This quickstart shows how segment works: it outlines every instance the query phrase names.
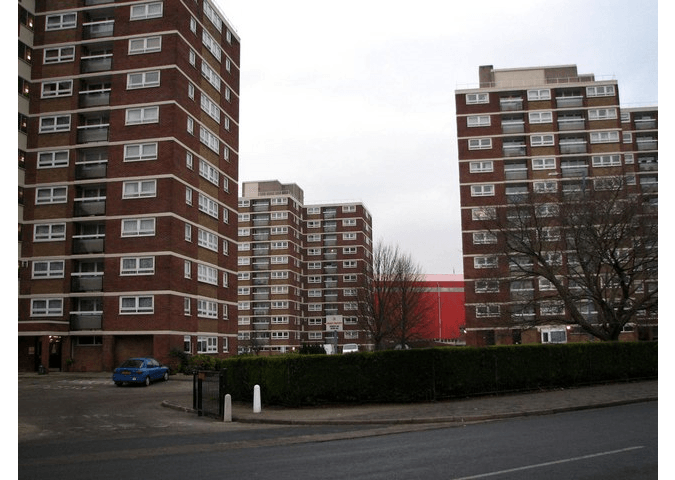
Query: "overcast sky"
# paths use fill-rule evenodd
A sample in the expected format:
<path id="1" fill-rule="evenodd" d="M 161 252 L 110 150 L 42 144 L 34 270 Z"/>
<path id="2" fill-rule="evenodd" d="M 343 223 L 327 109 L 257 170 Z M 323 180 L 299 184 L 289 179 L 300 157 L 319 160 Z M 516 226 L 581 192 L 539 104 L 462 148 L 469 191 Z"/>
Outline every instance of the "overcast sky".
<path id="1" fill-rule="evenodd" d="M 522 67 L 576 64 L 580 74 L 593 73 L 599 78 L 617 79 L 622 107 L 658 104 L 658 0 L 479 1 L 461 2 L 446 0 L 387 1 L 381 0 L 338 1 L 300 0 L 215 0 L 241 38 L 240 182 L 275 179 L 285 183 L 297 183 L 304 191 L 306 204 L 351 201 L 362 201 L 373 216 L 373 239 L 397 245 L 416 259 L 426 274 L 462 273 L 455 108 L 454 90 L 477 86 L 479 65 L 493 65 L 496 69 Z"/>

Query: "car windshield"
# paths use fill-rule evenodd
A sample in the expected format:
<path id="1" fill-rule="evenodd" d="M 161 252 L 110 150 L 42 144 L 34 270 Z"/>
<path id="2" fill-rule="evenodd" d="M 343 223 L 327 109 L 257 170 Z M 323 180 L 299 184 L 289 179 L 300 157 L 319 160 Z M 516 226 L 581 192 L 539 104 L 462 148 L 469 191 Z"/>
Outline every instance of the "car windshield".
<path id="1" fill-rule="evenodd" d="M 127 360 L 121 364 L 120 368 L 138 368 L 142 366 L 143 365 L 143 361 L 138 359 L 129 359 Z"/>

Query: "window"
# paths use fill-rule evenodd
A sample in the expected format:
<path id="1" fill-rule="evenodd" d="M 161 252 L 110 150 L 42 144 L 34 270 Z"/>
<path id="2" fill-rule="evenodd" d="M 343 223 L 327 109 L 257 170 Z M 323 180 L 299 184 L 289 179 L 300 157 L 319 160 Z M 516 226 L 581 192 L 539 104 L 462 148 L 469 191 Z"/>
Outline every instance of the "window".
<path id="1" fill-rule="evenodd" d="M 476 280 L 474 287 L 475 293 L 499 293 L 499 282 L 496 280 Z"/>
<path id="2" fill-rule="evenodd" d="M 218 203 L 211 198 L 199 192 L 199 204 L 198 206 L 199 210 L 217 219 L 219 216 L 218 212 L 219 210 Z"/>
<path id="3" fill-rule="evenodd" d="M 218 43 L 206 30 L 203 30 L 202 37 L 202 42 L 216 59 L 220 62 L 221 60 L 222 52 Z"/>
<path id="4" fill-rule="evenodd" d="M 499 305 L 477 305 L 476 308 L 476 317 L 496 317 L 500 315 L 500 309 Z"/>
<path id="5" fill-rule="evenodd" d="M 555 169 L 556 165 L 556 161 L 555 158 L 532 158 L 532 170 L 536 170 Z"/>
<path id="6" fill-rule="evenodd" d="M 470 163 L 470 173 L 480 173 L 493 172 L 493 161 L 475 161 Z"/>
<path id="7" fill-rule="evenodd" d="M 39 133 L 52 133 L 70 131 L 71 119 L 70 115 L 57 115 L 55 116 L 50 116 L 40 117 L 39 122 Z"/>
<path id="8" fill-rule="evenodd" d="M 130 20 L 139 20 L 155 18 L 161 17 L 163 14 L 163 2 L 154 2 L 138 5 L 132 5 L 130 13 Z"/>
<path id="9" fill-rule="evenodd" d="M 50 98 L 64 96 L 71 96 L 73 91 L 73 80 L 64 80 L 66 81 L 46 82 L 42 83 L 41 98 Z"/>
<path id="10" fill-rule="evenodd" d="M 619 153 L 614 155 L 601 155 L 592 157 L 592 165 L 595 167 L 602 167 L 621 166 L 621 159 Z"/>
<path id="11" fill-rule="evenodd" d="M 533 183 L 533 191 L 536 193 L 550 193 L 557 192 L 557 181 L 540 181 Z"/>
<path id="12" fill-rule="evenodd" d="M 197 311 L 199 317 L 212 318 L 218 318 L 218 306 L 216 302 L 209 300 L 199 299 L 197 302 Z"/>
<path id="13" fill-rule="evenodd" d="M 38 157 L 37 168 L 48 168 L 67 167 L 69 164 L 69 150 L 61 150 L 57 151 L 39 152 Z"/>
<path id="14" fill-rule="evenodd" d="M 472 212 L 472 220 L 478 221 L 491 220 L 496 218 L 496 207 L 478 207 L 472 209 L 471 214 Z"/>
<path id="15" fill-rule="evenodd" d="M 497 237 L 494 233 L 486 232 L 473 232 L 473 244 L 477 245 L 486 244 L 497 244 Z"/>
<path id="16" fill-rule="evenodd" d="M 149 314 L 154 313 L 154 298 L 151 294 L 147 296 L 121 296 L 119 300 L 120 310 L 120 314 Z"/>
<path id="17" fill-rule="evenodd" d="M 342 237 L 343 239 L 348 241 L 351 240 L 356 240 L 357 238 L 357 234 L 355 233 L 343 233 Z"/>
<path id="18" fill-rule="evenodd" d="M 206 95 L 207 94 L 202 93 L 200 98 L 200 102 L 202 110 L 206 112 L 206 113 L 218 123 L 220 123 L 220 109 L 217 104 Z"/>
<path id="19" fill-rule="evenodd" d="M 122 257 L 120 261 L 120 275 L 154 275 L 155 258 L 152 255 L 147 257 Z"/>
<path id="20" fill-rule="evenodd" d="M 200 141 L 210 149 L 217 154 L 219 153 L 219 142 L 218 137 L 205 127 L 201 126 L 200 129 Z"/>
<path id="21" fill-rule="evenodd" d="M 121 235 L 122 237 L 145 236 L 151 236 L 155 234 L 155 218 L 140 218 L 138 219 L 126 219 L 122 220 L 122 228 Z"/>
<path id="22" fill-rule="evenodd" d="M 484 185 L 471 185 L 471 197 L 486 196 L 494 196 L 495 192 L 494 185 L 490 184 Z"/>
<path id="23" fill-rule="evenodd" d="M 198 245 L 213 251 L 218 251 L 218 236 L 211 232 L 199 228 L 198 233 Z"/>
<path id="24" fill-rule="evenodd" d="M 64 278 L 65 261 L 61 260 L 56 261 L 34 261 L 32 265 L 32 278 L 35 279 L 58 278 Z"/>
<path id="25" fill-rule="evenodd" d="M 203 3 L 203 9 L 206 16 L 213 24 L 219 32 L 222 32 L 223 21 L 218 15 L 215 10 L 210 4 L 209 2 L 205 0 Z"/>
<path id="26" fill-rule="evenodd" d="M 603 108 L 601 109 L 590 109 L 588 112 L 589 120 L 598 120 L 617 119 L 617 112 L 616 108 Z"/>
<path id="27" fill-rule="evenodd" d="M 630 132 L 623 132 L 622 135 L 622 142 L 625 143 L 632 143 L 632 133 Z"/>
<path id="28" fill-rule="evenodd" d="M 535 124 L 552 123 L 552 112 L 548 111 L 541 112 L 529 112 L 529 121 L 531 124 Z"/>
<path id="29" fill-rule="evenodd" d="M 55 224 L 38 224 L 34 225 L 34 233 L 33 238 L 35 242 L 60 241 L 65 240 L 66 236 L 66 223 L 57 223 Z"/>
<path id="30" fill-rule="evenodd" d="M 481 127 L 490 126 L 491 122 L 489 115 L 483 115 L 479 116 L 471 116 L 467 117 L 467 127 Z"/>
<path id="31" fill-rule="evenodd" d="M 619 142 L 619 131 L 604 131 L 602 132 L 591 132 L 590 137 L 590 143 L 614 143 Z"/>
<path id="32" fill-rule="evenodd" d="M 199 161 L 199 174 L 210 182 L 217 186 L 220 181 L 220 174 L 216 168 L 204 159 L 200 158 Z"/>
<path id="33" fill-rule="evenodd" d="M 218 279 L 217 268 L 213 267 L 203 264 L 198 264 L 198 281 L 214 285 L 218 285 Z"/>
<path id="34" fill-rule="evenodd" d="M 348 227 L 355 227 L 357 224 L 357 220 L 355 219 L 343 219 L 342 221 L 342 225 Z"/>
<path id="35" fill-rule="evenodd" d="M 188 82 L 188 97 L 193 100 L 194 100 L 195 96 L 195 87 L 192 83 Z"/>
<path id="36" fill-rule="evenodd" d="M 196 53 L 192 50 L 190 50 L 189 55 L 189 62 L 192 66 L 196 66 Z"/>
<path id="37" fill-rule="evenodd" d="M 139 54 L 157 52 L 161 51 L 161 44 L 162 36 L 153 36 L 151 37 L 147 37 L 131 39 L 129 41 L 128 54 Z"/>
<path id="38" fill-rule="evenodd" d="M 66 47 L 46 48 L 44 50 L 43 64 L 48 64 L 68 62 L 74 61 L 75 57 L 75 46 L 64 46 Z"/>
<path id="39" fill-rule="evenodd" d="M 588 97 L 615 96 L 615 89 L 614 85 L 605 85 L 603 86 L 592 86 L 586 87 L 586 92 Z"/>
<path id="40" fill-rule="evenodd" d="M 564 315 L 564 306 L 561 302 L 555 301 L 547 301 L 541 303 L 540 308 L 540 312 L 542 316 L 551 316 Z"/>
<path id="41" fill-rule="evenodd" d="M 42 187 L 36 189 L 35 205 L 44 204 L 48 204 L 67 203 L 67 187 L 63 186 L 56 186 L 54 187 Z"/>
<path id="42" fill-rule="evenodd" d="M 558 215 L 559 211 L 559 206 L 556 204 L 541 204 L 536 206 L 535 211 L 537 217 L 554 217 Z"/>
<path id="43" fill-rule="evenodd" d="M 45 23 L 45 30 L 48 31 L 65 29 L 74 28 L 77 26 L 77 13 L 65 13 L 61 14 L 47 15 Z"/>
<path id="44" fill-rule="evenodd" d="M 144 180 L 142 181 L 128 181 L 123 183 L 123 198 L 126 199 L 132 198 L 151 197 L 156 196 L 156 180 Z"/>
<path id="45" fill-rule="evenodd" d="M 154 106 L 152 107 L 130 108 L 126 110 L 126 125 L 144 124 L 151 123 L 157 123 L 159 120 L 159 106 Z"/>
<path id="46" fill-rule="evenodd" d="M 474 268 L 478 269 L 491 268 L 496 268 L 498 265 L 498 261 L 497 256 L 480 256 L 478 257 L 474 257 Z"/>
<path id="47" fill-rule="evenodd" d="M 130 144 L 124 146 L 124 161 L 136 161 L 153 160 L 157 159 L 157 153 L 158 143 L 143 143 L 141 144 Z"/>
<path id="48" fill-rule="evenodd" d="M 554 146 L 554 135 L 531 135 L 530 140 L 531 146 L 535 147 L 544 146 Z"/>
<path id="49" fill-rule="evenodd" d="M 468 144 L 469 150 L 473 150 L 492 149 L 492 138 L 478 138 L 476 139 L 469 139 Z"/>
<path id="50" fill-rule="evenodd" d="M 201 69 L 202 74 L 217 91 L 220 92 L 221 88 L 220 82 L 220 78 L 216 72 L 216 71 L 211 68 L 206 62 L 202 62 Z"/>
<path id="51" fill-rule="evenodd" d="M 551 100 L 551 94 L 550 89 L 534 89 L 527 91 L 527 97 L 529 101 L 547 100 Z"/>
<path id="52" fill-rule="evenodd" d="M 477 93 L 475 94 L 466 94 L 466 105 L 477 104 L 484 104 L 489 103 L 489 93 Z"/>
<path id="53" fill-rule="evenodd" d="M 63 315 L 63 299 L 59 298 L 50 298 L 40 299 L 31 299 L 31 316 L 59 316 Z"/>
<path id="54" fill-rule="evenodd" d="M 151 87 L 155 87 L 160 85 L 160 71 L 156 70 L 157 71 L 151 71 L 135 73 L 131 73 L 127 75 L 127 89 L 146 88 Z"/>

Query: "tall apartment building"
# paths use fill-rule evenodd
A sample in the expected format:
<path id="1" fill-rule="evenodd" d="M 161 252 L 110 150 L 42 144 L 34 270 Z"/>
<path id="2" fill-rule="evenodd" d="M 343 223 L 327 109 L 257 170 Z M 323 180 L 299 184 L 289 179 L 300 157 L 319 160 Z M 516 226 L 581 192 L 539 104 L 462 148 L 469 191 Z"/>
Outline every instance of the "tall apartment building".
<path id="1" fill-rule="evenodd" d="M 240 39 L 221 11 L 209 0 L 115 1 L 111 0 L 19 0 L 19 201 L 24 207 L 20 225 L 18 338 L 19 370 L 32 371 L 42 365 L 47 368 L 95 371 L 109 370 L 128 356 L 152 355 L 162 362 L 169 362 L 171 350 L 220 355 L 236 354 L 237 315 L 236 302 L 236 224 L 238 185 L 239 75 Z"/>
<path id="2" fill-rule="evenodd" d="M 283 184 L 277 181 L 243 182 L 242 196 L 239 200 L 239 351 L 269 354 L 290 352 L 306 344 L 330 345 L 331 351 L 338 352 L 344 343 L 356 343 L 367 346 L 368 340 L 358 326 L 357 313 L 357 287 L 367 264 L 372 259 L 372 219 L 366 208 L 360 203 L 304 205 L 304 192 L 295 184 Z"/>
<path id="3" fill-rule="evenodd" d="M 549 287 L 546 283 L 517 278 L 518 266 L 509 265 L 499 238 L 486 227 L 491 218 L 510 208 L 523 198 L 530 198 L 537 207 L 537 215 L 545 216 L 557 210 L 556 202 L 563 202 L 566 195 L 587 189 L 601 190 L 610 178 L 622 178 L 626 188 L 637 202 L 643 202 L 645 211 L 656 216 L 658 185 L 657 108 L 620 108 L 618 81 L 596 79 L 594 75 L 579 75 L 575 65 L 498 70 L 486 65 L 479 68 L 480 85 L 476 88 L 456 90 L 456 100 L 466 307 L 466 342 L 471 345 L 581 341 L 590 338 L 577 328 L 570 326 L 569 313 L 562 308 L 529 307 L 525 309 L 512 308 L 519 298 L 532 298 Z M 639 325 L 632 325 L 620 334 L 622 339 L 651 339 L 656 337 L 657 319 L 654 312 L 640 312 Z M 523 329 L 521 323 L 523 315 L 539 318 L 539 327 Z M 648 283 L 644 288 L 655 288 L 656 278 L 652 284 Z"/>

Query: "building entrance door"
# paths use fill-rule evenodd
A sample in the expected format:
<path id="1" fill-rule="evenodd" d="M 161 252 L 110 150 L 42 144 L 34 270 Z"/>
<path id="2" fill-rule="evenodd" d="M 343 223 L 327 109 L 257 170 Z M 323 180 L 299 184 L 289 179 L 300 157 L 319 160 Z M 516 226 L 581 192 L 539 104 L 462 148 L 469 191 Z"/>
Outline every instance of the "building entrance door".
<path id="1" fill-rule="evenodd" d="M 62 345 L 62 338 L 59 336 L 50 336 L 49 347 L 49 370 L 61 370 Z"/>

